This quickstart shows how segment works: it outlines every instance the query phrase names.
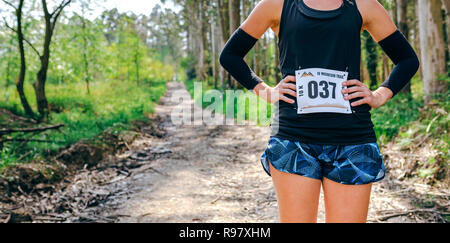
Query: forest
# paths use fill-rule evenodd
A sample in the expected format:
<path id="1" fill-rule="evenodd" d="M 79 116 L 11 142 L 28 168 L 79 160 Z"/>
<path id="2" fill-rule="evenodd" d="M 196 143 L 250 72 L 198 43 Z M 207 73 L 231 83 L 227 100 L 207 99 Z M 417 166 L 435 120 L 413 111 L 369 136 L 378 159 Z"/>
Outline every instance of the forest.
<path id="1" fill-rule="evenodd" d="M 219 59 L 221 51 L 228 40 L 260 1 L 255 0 L 162 0 L 145 14 L 122 12 L 115 8 L 102 10 L 101 14 L 96 15 L 102 1 L 82 0 L 0 0 L 0 190 L 7 190 L 9 194 L 35 191 L 35 185 L 57 183 L 70 172 L 60 172 L 68 169 L 83 170 L 98 153 L 91 148 L 74 152 L 82 155 L 80 164 L 72 168 L 72 158 L 62 160 L 60 155 L 82 143 L 99 148 L 102 153 L 112 153 L 119 148 L 129 148 L 128 143 L 121 140 L 124 135 L 156 121 L 148 118 L 155 114 L 155 108 L 167 91 L 169 82 L 183 82 L 190 95 L 194 93 L 194 82 L 202 82 L 204 89 L 221 91 L 244 89 L 220 66 Z M 405 35 L 419 55 L 422 68 L 401 93 L 384 106 L 372 112 L 379 143 L 399 162 L 388 165 L 393 175 L 400 180 L 410 180 L 446 190 L 450 184 L 448 127 L 449 123 L 450 43 L 450 0 L 379 0 L 387 10 L 401 32 Z M 269 29 L 245 58 L 252 70 L 270 85 L 276 85 L 281 79 L 278 37 Z M 388 77 L 395 66 L 368 33 L 364 31 L 361 36 L 362 43 L 361 74 L 362 79 L 373 91 Z M 224 97 L 224 114 L 228 106 L 247 106 L 245 99 L 231 100 Z M 198 97 L 194 102 L 206 108 L 211 104 Z M 252 112 L 258 112 L 259 107 L 248 107 L 246 117 Z M 173 3 L 178 9 L 164 8 L 166 3 Z M 444 212 L 443 220 L 449 222 L 449 214 Z M 260 121 L 259 127 L 269 125 Z M 106 156 L 100 156 L 94 164 Z M 447 201 L 450 194 L 444 194 Z"/>
<path id="2" fill-rule="evenodd" d="M 12 124 L 6 120 L 2 121 L 2 160 L 1 165 L 16 163 L 18 158 L 22 160 L 29 160 L 41 155 L 45 155 L 82 139 L 93 137 L 103 130 L 118 124 L 128 124 L 129 121 L 143 118 L 152 111 L 153 106 L 164 93 L 166 80 L 172 80 L 175 70 L 174 62 L 168 54 L 170 48 L 177 48 L 166 44 L 168 38 L 164 32 L 164 23 L 159 23 L 162 17 L 162 9 L 156 8 L 147 16 L 120 13 L 115 9 L 106 11 L 96 18 L 89 18 L 94 1 L 77 2 L 65 1 L 48 3 L 44 1 L 21 1 L 11 2 L 5 1 L 2 10 L 3 21 L 1 35 L 1 57 L 0 61 L 2 85 L 1 105 L 7 114 L 14 113 L 26 119 L 13 119 Z M 7 131 L 48 123 L 65 125 L 60 130 L 44 134 L 25 134 L 11 133 Z M 176 16 L 172 13 L 163 13 L 167 15 Z"/>

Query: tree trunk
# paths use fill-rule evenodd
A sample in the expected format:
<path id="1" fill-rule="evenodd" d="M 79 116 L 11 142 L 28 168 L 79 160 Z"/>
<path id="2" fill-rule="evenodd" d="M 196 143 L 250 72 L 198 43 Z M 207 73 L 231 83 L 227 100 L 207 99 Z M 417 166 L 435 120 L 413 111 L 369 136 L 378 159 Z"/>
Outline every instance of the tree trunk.
<path id="1" fill-rule="evenodd" d="M 376 48 L 376 44 L 375 42 L 368 32 L 365 31 L 363 34 L 365 38 L 364 37 L 365 44 L 368 74 L 370 78 L 370 88 L 373 89 L 377 88 L 378 84 L 377 77 L 378 57 Z"/>
<path id="2" fill-rule="evenodd" d="M 264 46 L 263 49 L 264 50 L 263 53 L 264 56 L 263 60 L 264 60 L 262 72 L 262 77 L 260 77 L 264 80 L 267 80 L 271 77 L 269 77 L 271 65 L 269 65 L 270 61 L 269 63 L 270 56 L 268 54 L 269 44 L 270 46 L 269 37 L 268 39 L 265 35 L 264 38 L 262 40 Z"/>
<path id="3" fill-rule="evenodd" d="M 364 82 L 365 84 L 365 82 L 370 80 L 370 77 L 368 75 L 367 66 L 365 60 L 364 61 L 361 57 L 360 64 L 360 71 L 361 75 L 360 76 L 361 80 L 360 81 Z"/>
<path id="4" fill-rule="evenodd" d="M 399 28 L 399 29 L 405 36 L 409 41 L 409 29 L 407 16 L 408 10 L 408 1 L 410 0 L 396 0 L 397 10 L 397 21 Z M 401 93 L 408 94 L 412 93 L 411 92 L 411 84 L 409 81 L 408 84 L 402 89 Z"/>
<path id="5" fill-rule="evenodd" d="M 83 51 L 83 55 L 84 80 L 86 85 L 86 89 L 88 96 L 90 93 L 90 77 L 89 68 L 88 49 L 87 26 L 85 16 L 85 9 L 86 5 L 82 4 L 82 16 L 80 16 L 80 18 L 82 25 L 82 34 L 83 48 L 82 53 Z"/>
<path id="6" fill-rule="evenodd" d="M 44 120 L 48 119 L 49 113 L 49 105 L 47 99 L 45 90 L 45 86 L 49 64 L 50 56 L 50 47 L 52 38 L 57 21 L 61 13 L 66 6 L 71 3 L 72 0 L 62 1 L 55 11 L 51 13 L 48 11 L 47 2 L 46 0 L 42 0 L 42 5 L 44 14 L 45 26 L 45 31 L 43 47 L 43 52 L 40 58 L 40 68 L 37 74 L 37 81 L 33 84 L 35 91 L 36 99 L 38 110 L 40 114 L 40 120 Z"/>
<path id="7" fill-rule="evenodd" d="M 447 63 L 450 63 L 450 0 L 443 0 L 443 5 L 445 12 L 445 22 L 444 29 L 446 33 L 447 51 Z M 450 64 L 448 65 L 447 66 L 447 72 L 450 72 Z"/>
<path id="8" fill-rule="evenodd" d="M 228 1 L 230 0 L 217 0 L 217 4 L 219 19 L 219 23 L 221 31 L 220 30 L 221 40 L 220 44 L 221 48 L 222 49 L 230 37 L 229 32 L 229 6 Z M 224 79 L 229 79 L 229 76 L 224 68 L 221 65 L 220 69 L 219 76 L 221 84 L 221 88 L 223 91 L 226 87 L 227 81 Z"/>
<path id="9" fill-rule="evenodd" d="M 84 80 L 86 85 L 86 89 L 88 96 L 90 93 L 90 79 L 89 68 L 89 64 L 86 51 L 83 52 L 84 70 Z"/>
<path id="10" fill-rule="evenodd" d="M 210 34 L 212 55 L 211 57 L 212 67 L 212 75 L 214 88 L 217 89 L 217 80 L 218 66 L 217 59 L 218 61 L 217 52 L 217 46 L 216 41 L 217 43 L 216 32 L 216 25 L 215 21 L 211 20 Z"/>
<path id="11" fill-rule="evenodd" d="M 201 57 L 199 61 L 201 62 L 200 66 L 201 68 L 200 70 L 201 78 L 203 81 L 207 80 L 208 75 L 207 74 L 208 67 L 207 58 L 207 49 L 208 45 L 207 41 L 208 25 L 208 20 L 206 15 L 207 9 L 207 1 L 205 0 L 201 0 L 200 3 L 200 21 L 201 47 Z"/>
<path id="12" fill-rule="evenodd" d="M 253 70 L 256 75 L 260 75 L 259 72 L 259 47 L 261 43 L 258 41 L 253 48 L 252 66 L 252 68 Z"/>
<path id="13" fill-rule="evenodd" d="M 421 53 L 420 36 L 419 22 L 418 18 L 419 14 L 419 10 L 417 6 L 417 0 L 410 0 L 415 4 L 411 4 L 410 9 L 411 7 L 413 14 L 414 12 L 414 18 L 412 22 L 414 24 L 410 25 L 410 29 L 414 32 L 413 38 L 411 41 L 413 42 L 413 46 L 415 47 L 417 54 L 418 57 L 421 57 Z M 423 80 L 423 78 L 422 65 L 419 69 L 419 74 L 420 80 L 424 81 Z"/>
<path id="14" fill-rule="evenodd" d="M 230 24 L 230 31 L 229 29 L 230 36 L 239 28 L 241 23 L 240 18 L 240 0 L 229 0 L 229 4 L 230 6 L 229 10 L 230 18 L 229 16 Z"/>
<path id="15" fill-rule="evenodd" d="M 200 26 L 200 28 L 197 28 L 196 31 L 195 37 L 194 37 L 196 40 L 194 44 L 196 45 L 196 73 L 197 78 L 203 81 L 204 79 L 204 54 L 203 35 L 201 25 L 202 25 L 201 21 L 201 16 L 200 11 L 196 20 L 197 22 L 197 26 Z M 200 9 L 201 5 L 201 2 L 198 2 L 198 6 Z"/>
<path id="16" fill-rule="evenodd" d="M 19 77 L 16 83 L 16 87 L 23 107 L 26 114 L 30 117 L 34 117 L 35 115 L 26 97 L 24 90 L 24 82 L 26 74 L 26 62 L 24 44 L 24 38 L 22 26 L 22 12 L 24 0 L 20 0 L 19 5 L 16 12 L 17 22 L 17 36 L 19 45 L 20 61 L 21 62 L 20 66 L 20 70 Z"/>
<path id="17" fill-rule="evenodd" d="M 274 67 L 275 73 L 275 82 L 278 83 L 281 81 L 282 77 L 282 75 L 280 67 L 280 52 L 278 44 L 279 37 L 275 34 L 274 35 L 274 40 L 275 54 L 274 61 L 275 59 L 274 65 L 275 63 L 275 69 Z"/>
<path id="18" fill-rule="evenodd" d="M 37 79 L 33 86 L 34 86 L 38 110 L 42 119 L 47 119 L 49 114 L 49 107 L 47 99 L 45 90 L 45 86 L 49 64 L 50 54 L 50 48 L 51 40 L 53 33 L 53 29 L 50 16 L 45 17 L 45 30 L 44 49 L 43 53 L 40 57 L 40 68 L 37 74 Z"/>
<path id="19" fill-rule="evenodd" d="M 229 31 L 230 27 L 229 14 L 229 0 L 217 0 L 218 4 L 217 3 L 218 9 L 220 24 L 222 32 L 222 38 L 224 43 L 226 43 L 228 40 L 230 36 Z"/>
<path id="20" fill-rule="evenodd" d="M 229 22 L 230 20 L 229 29 L 230 27 L 229 32 L 230 36 L 239 28 L 241 23 L 240 20 L 240 9 L 241 3 L 240 5 L 240 0 L 229 0 Z M 233 88 L 237 88 L 240 86 L 238 82 L 233 78 L 230 79 L 232 80 L 230 83 Z"/>
<path id="21" fill-rule="evenodd" d="M 5 88 L 7 91 L 10 85 L 11 75 L 11 60 L 9 60 L 7 61 L 6 72 L 6 79 Z M 10 50 L 7 51 L 10 52 Z"/>
<path id="22" fill-rule="evenodd" d="M 419 24 L 421 44 L 421 55 L 424 84 L 425 100 L 428 102 L 434 94 L 443 93 L 447 91 L 448 87 L 445 81 L 440 78 L 446 71 L 445 54 L 443 50 L 445 49 L 442 14 L 441 10 L 442 8 L 441 1 L 418 0 Z"/>
<path id="23" fill-rule="evenodd" d="M 140 83 L 140 55 L 139 51 L 140 47 L 140 40 L 138 37 L 136 40 L 135 53 L 135 58 L 134 56 L 135 61 L 135 65 L 136 79 L 136 84 L 139 85 Z"/>
<path id="24" fill-rule="evenodd" d="M 397 8 L 397 20 L 399 28 L 400 31 L 404 34 L 407 39 L 409 39 L 409 29 L 407 17 L 408 9 L 408 0 L 396 0 Z"/>
<path id="25" fill-rule="evenodd" d="M 390 60 L 388 56 L 387 55 L 383 55 L 382 57 L 383 61 L 383 80 L 387 80 L 392 71 L 392 66 L 390 64 Z"/>

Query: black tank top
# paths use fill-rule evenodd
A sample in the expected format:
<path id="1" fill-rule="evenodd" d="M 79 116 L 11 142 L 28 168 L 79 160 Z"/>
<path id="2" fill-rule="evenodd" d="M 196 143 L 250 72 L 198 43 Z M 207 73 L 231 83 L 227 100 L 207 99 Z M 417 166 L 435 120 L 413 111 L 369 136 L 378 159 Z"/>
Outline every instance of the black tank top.
<path id="1" fill-rule="evenodd" d="M 295 70 L 310 68 L 323 68 L 349 72 L 349 79 L 360 79 L 361 37 L 362 18 L 354 0 L 343 0 L 343 4 L 337 9 L 328 11 L 323 11 L 310 8 L 301 0 L 284 0 L 281 20 L 279 30 L 279 42 L 281 70 L 284 78 L 289 75 L 295 76 Z M 281 100 L 276 106 L 273 122 L 271 126 L 273 136 L 306 143 L 333 145 L 348 145 L 377 142 L 374 126 L 371 119 L 370 106 L 366 104 L 352 108 L 352 114 L 330 113 L 297 114 L 297 102 L 292 105 Z M 362 98 L 357 98 L 349 102 L 353 102 Z"/>

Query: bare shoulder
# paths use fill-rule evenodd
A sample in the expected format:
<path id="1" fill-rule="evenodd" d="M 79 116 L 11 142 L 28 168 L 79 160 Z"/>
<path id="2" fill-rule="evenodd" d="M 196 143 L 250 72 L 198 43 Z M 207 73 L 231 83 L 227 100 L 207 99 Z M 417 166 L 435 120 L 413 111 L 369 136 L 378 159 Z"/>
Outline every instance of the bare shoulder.
<path id="1" fill-rule="evenodd" d="M 367 25 L 371 20 L 378 15 L 383 14 L 386 12 L 385 8 L 376 0 L 355 0 L 357 4 L 359 10 L 362 16 L 364 21 L 363 25 Z"/>
<path id="2" fill-rule="evenodd" d="M 270 28 L 276 32 L 277 32 L 279 26 L 282 13 L 283 6 L 285 0 L 261 0 L 255 7 L 249 16 L 242 25 L 241 28 L 256 38 L 259 38 Z"/>
<path id="3" fill-rule="evenodd" d="M 285 0 L 260 0 L 258 4 L 256 5 L 255 9 L 261 8 L 259 9 L 263 11 L 268 15 L 269 15 L 273 17 L 281 16 L 281 13 L 284 3 Z"/>
<path id="4" fill-rule="evenodd" d="M 271 21 L 275 25 L 280 22 L 283 7 L 284 3 L 285 0 L 261 0 L 255 7 L 252 13 L 253 14 L 264 16 L 267 19 Z"/>
<path id="5" fill-rule="evenodd" d="M 363 29 L 369 31 L 372 36 L 376 41 L 380 41 L 396 30 L 397 28 L 389 15 L 387 11 L 383 6 L 378 0 L 355 0 L 363 19 Z"/>
<path id="6" fill-rule="evenodd" d="M 376 0 L 355 0 L 358 7 L 359 11 L 363 17 L 365 23 L 378 13 L 379 15 L 380 13 L 381 12 L 386 11 L 381 3 L 380 3 Z"/>

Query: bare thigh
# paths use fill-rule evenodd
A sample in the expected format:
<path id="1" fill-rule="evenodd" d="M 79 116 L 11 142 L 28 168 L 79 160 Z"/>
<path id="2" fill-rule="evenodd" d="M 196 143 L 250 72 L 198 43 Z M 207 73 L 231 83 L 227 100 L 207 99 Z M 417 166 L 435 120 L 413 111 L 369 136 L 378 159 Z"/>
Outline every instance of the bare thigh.
<path id="1" fill-rule="evenodd" d="M 367 220 L 372 184 L 364 185 L 343 185 L 325 178 L 323 182 L 324 196 L 325 200 L 326 220 L 327 223 L 365 223 Z"/>
<path id="2" fill-rule="evenodd" d="M 270 163 L 270 169 L 277 196 L 280 216 L 280 221 L 283 223 L 313 223 L 317 222 L 318 206 L 322 181 L 297 175 L 281 172 L 277 170 Z"/>

